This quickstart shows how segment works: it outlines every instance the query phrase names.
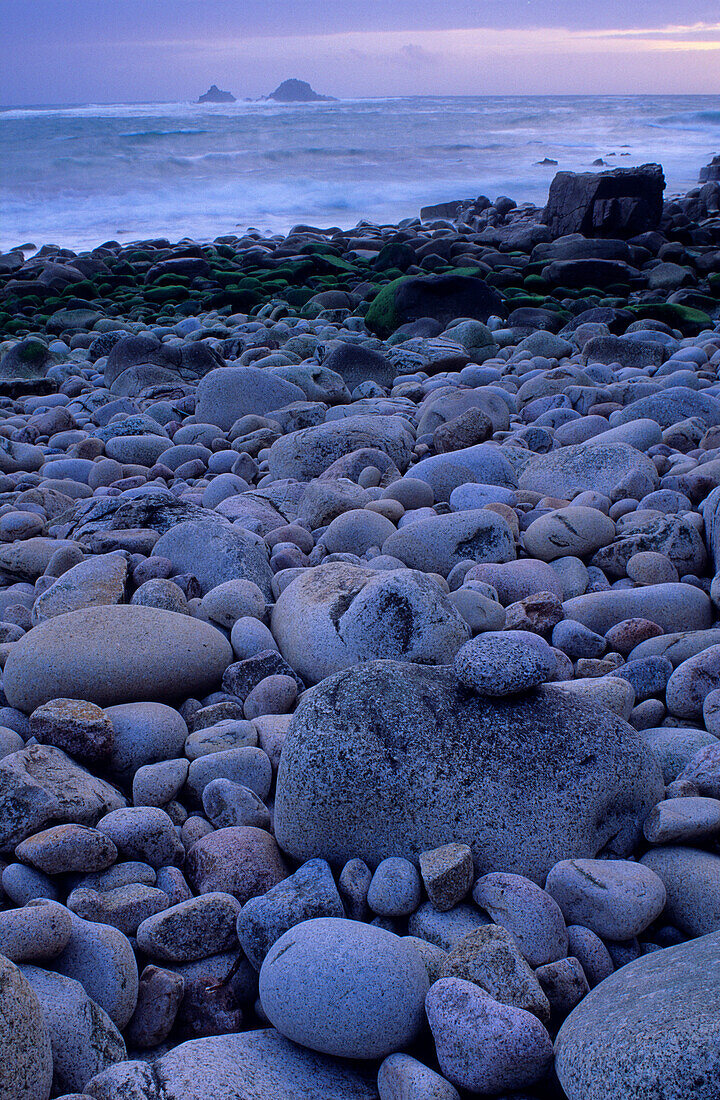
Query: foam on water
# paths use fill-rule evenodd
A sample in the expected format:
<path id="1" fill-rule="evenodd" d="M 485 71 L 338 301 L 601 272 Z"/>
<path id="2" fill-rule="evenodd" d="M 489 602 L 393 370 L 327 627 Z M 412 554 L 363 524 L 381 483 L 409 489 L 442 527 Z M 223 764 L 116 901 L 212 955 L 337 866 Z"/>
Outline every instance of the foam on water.
<path id="1" fill-rule="evenodd" d="M 588 170 L 599 156 L 611 167 L 658 161 L 665 166 L 669 193 L 685 192 L 696 183 L 699 170 L 720 149 L 720 96 L 614 97 L 419 97 L 293 105 L 271 103 L 86 105 L 69 107 L 0 109 L 3 170 L 0 174 L 0 247 L 7 248 L 29 240 L 86 248 L 112 238 L 123 242 L 154 236 L 209 238 L 250 227 L 284 233 L 296 222 L 350 227 L 362 219 L 387 223 L 416 215 L 421 206 L 456 198 L 505 193 L 519 201 L 544 202 L 555 170 Z M 558 166 L 536 164 L 546 157 L 558 161 Z"/>

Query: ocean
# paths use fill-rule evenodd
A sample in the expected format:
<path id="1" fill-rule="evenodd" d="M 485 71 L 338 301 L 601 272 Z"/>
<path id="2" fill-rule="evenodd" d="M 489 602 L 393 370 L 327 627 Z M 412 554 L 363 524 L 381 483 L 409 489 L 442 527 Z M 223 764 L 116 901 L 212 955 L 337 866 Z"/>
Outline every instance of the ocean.
<path id="1" fill-rule="evenodd" d="M 285 232 L 296 223 L 349 228 L 364 220 L 389 224 L 418 214 L 420 207 L 457 198 L 505 194 L 519 201 L 543 203 L 556 170 L 592 170 L 592 162 L 601 157 L 608 166 L 630 166 L 652 161 L 664 164 L 669 194 L 685 192 L 697 183 L 699 169 L 720 151 L 720 96 L 501 97 L 412 97 L 295 105 L 249 102 L 213 106 L 184 103 L 90 105 L 63 107 L 0 108 L 0 146 L 4 150 L 0 180 L 0 248 L 6 249 L 29 242 L 85 249 L 114 238 L 122 243 L 159 236 L 205 240 L 254 228 L 264 232 Z M 557 166 L 537 164 L 545 158 L 558 161 Z"/>

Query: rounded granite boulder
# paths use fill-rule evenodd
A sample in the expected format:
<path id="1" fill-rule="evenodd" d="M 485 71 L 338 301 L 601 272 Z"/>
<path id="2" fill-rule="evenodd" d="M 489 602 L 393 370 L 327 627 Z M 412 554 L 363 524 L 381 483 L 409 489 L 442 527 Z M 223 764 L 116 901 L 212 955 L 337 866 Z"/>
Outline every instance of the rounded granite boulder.
<path id="1" fill-rule="evenodd" d="M 604 709 L 590 708 L 551 687 L 521 697 L 498 699 L 483 698 L 462 687 L 449 668 L 376 661 L 332 675 L 303 697 L 296 711 L 279 765 L 275 811 L 275 828 L 278 845 L 298 861 L 320 856 L 337 866 L 356 856 L 374 867 L 385 857 L 400 856 L 414 860 L 423 852 L 448 842 L 466 843 L 472 849 L 477 872 L 510 871 L 543 883 L 550 868 L 562 858 L 630 855 L 640 837 L 644 819 L 665 793 L 660 769 L 642 735 Z"/>
<path id="2" fill-rule="evenodd" d="M 268 953 L 260 970 L 259 989 L 264 1012 L 277 1029 L 293 1042 L 324 1054 L 357 1059 L 378 1059 L 407 1046 L 419 1033 L 424 1017 L 424 1001 L 429 985 L 426 968 L 416 948 L 385 929 L 341 918 L 316 918 L 294 926 L 277 940 Z"/>
<path id="3" fill-rule="evenodd" d="M 228 640 L 212 626 L 188 616 L 140 605 L 121 605 L 110 607 L 91 607 L 55 617 L 34 628 L 14 645 L 4 667 L 4 689 L 9 705 L 28 713 L 55 698 L 86 699 L 101 706 L 146 700 L 168 701 L 192 694 L 201 696 L 218 683 L 234 656 Z"/>
<path id="4" fill-rule="evenodd" d="M 0 1100 L 49 1100 L 53 1073 L 53 1061 L 49 1029 L 36 995 L 18 968 L 0 955 L 0 1087 Z"/>
<path id="5" fill-rule="evenodd" d="M 567 1017 L 555 1042 L 556 1072 L 568 1100 L 634 1100 L 660 1098 L 664 1100 L 715 1100 L 720 1094 L 720 1061 L 717 1038 L 720 1028 L 720 931 L 634 960 L 602 981 Z"/>

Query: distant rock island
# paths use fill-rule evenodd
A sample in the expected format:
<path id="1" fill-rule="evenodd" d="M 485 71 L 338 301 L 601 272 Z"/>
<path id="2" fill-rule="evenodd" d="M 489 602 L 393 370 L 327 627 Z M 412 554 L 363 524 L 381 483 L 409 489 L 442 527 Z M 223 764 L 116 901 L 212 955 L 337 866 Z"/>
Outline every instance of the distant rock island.
<path id="1" fill-rule="evenodd" d="M 214 83 L 206 93 L 200 96 L 197 103 L 232 103 L 236 102 L 236 98 L 230 92 L 220 90 Z"/>
<path id="2" fill-rule="evenodd" d="M 283 81 L 279 87 L 266 98 L 279 102 L 323 102 L 336 101 L 335 97 L 322 95 L 315 92 L 309 83 L 295 78 Z"/>

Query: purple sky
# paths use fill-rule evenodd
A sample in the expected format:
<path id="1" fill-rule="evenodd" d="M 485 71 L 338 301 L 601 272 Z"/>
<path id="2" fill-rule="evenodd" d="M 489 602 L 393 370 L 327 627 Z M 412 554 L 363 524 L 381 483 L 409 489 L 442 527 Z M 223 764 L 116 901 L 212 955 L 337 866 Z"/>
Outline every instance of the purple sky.
<path id="1" fill-rule="evenodd" d="M 720 93 L 720 5 L 717 0 L 0 0 L 0 33 L 5 61 L 0 68 L 0 104 L 193 99 L 213 81 L 240 97 L 262 95 L 290 75 L 308 79 L 318 90 L 341 97 L 414 94 L 673 93 Z"/>

